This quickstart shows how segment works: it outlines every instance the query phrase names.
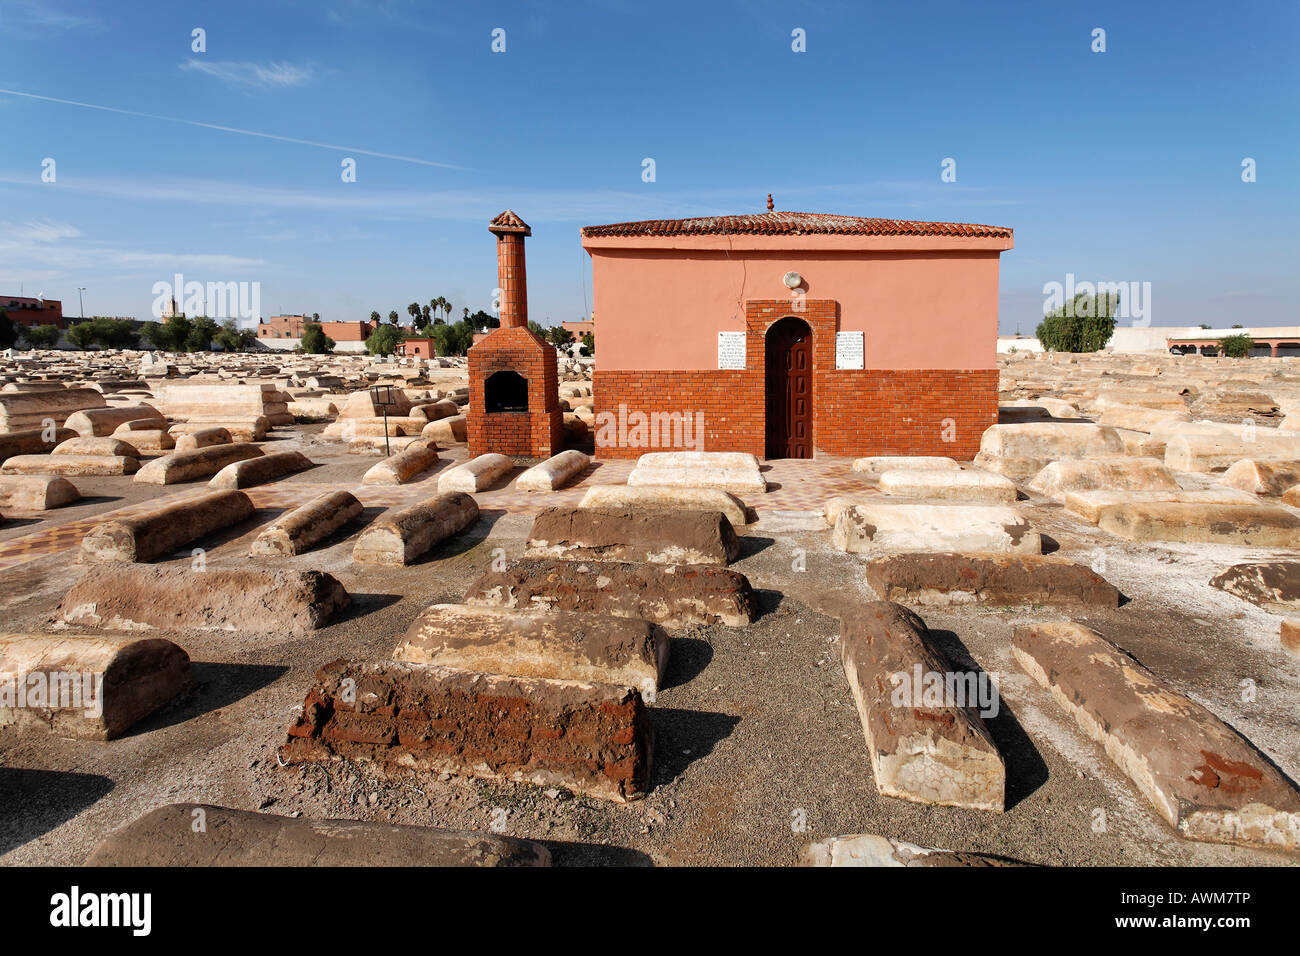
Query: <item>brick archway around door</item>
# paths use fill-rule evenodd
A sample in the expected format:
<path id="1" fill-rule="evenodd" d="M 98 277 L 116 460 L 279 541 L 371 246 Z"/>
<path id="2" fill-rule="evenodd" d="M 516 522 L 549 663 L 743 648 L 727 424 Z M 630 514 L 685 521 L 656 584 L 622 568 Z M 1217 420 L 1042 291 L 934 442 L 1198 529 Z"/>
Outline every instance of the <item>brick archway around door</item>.
<path id="1" fill-rule="evenodd" d="M 766 367 L 767 335 L 772 326 L 788 316 L 800 319 L 808 325 L 812 334 L 813 394 L 812 447 L 815 453 L 820 447 L 818 401 L 820 397 L 819 379 L 821 370 L 834 367 L 835 334 L 838 327 L 839 303 L 832 299 L 804 299 L 800 302 L 772 299 L 746 301 L 746 358 L 747 370 L 756 371 L 763 383 L 763 436 L 761 457 L 766 455 Z"/>
<path id="2" fill-rule="evenodd" d="M 854 457 L 873 455 L 934 455 L 969 460 L 978 452 L 982 432 L 997 421 L 998 369 L 835 369 L 836 337 L 840 322 L 840 305 L 835 299 L 804 299 L 799 309 L 788 299 L 745 300 L 746 364 L 745 370 L 600 370 L 598 357 L 593 382 L 596 414 L 596 457 L 633 458 L 648 452 L 683 446 L 654 442 L 656 429 L 649 427 L 651 443 L 630 444 L 612 439 L 631 432 L 612 427 L 632 415 L 699 414 L 702 427 L 692 447 L 706 451 L 742 451 L 765 457 L 765 335 L 772 324 L 791 314 L 809 324 L 813 336 L 814 396 L 813 445 L 815 454 Z M 871 341 L 864 342 L 869 366 Z"/>

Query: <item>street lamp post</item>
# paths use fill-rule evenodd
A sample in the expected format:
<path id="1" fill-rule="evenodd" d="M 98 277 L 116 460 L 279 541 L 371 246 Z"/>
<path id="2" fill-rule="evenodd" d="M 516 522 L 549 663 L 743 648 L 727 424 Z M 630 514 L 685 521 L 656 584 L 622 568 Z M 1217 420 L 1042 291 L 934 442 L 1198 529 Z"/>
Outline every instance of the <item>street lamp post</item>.
<path id="1" fill-rule="evenodd" d="M 86 291 L 85 287 L 78 287 L 77 290 L 79 294 L 79 302 L 80 318 L 84 319 L 84 300 L 81 294 Z"/>

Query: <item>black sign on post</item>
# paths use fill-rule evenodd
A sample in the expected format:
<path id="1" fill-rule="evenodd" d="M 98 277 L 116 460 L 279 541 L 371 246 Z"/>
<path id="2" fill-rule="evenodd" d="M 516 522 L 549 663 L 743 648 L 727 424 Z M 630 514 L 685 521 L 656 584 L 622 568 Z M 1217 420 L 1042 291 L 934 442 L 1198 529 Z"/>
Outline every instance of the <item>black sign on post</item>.
<path id="1" fill-rule="evenodd" d="M 387 425 L 387 408 L 397 404 L 393 394 L 393 387 L 389 385 L 375 385 L 370 387 L 373 405 L 381 408 L 384 420 L 385 452 L 386 456 L 390 455 L 389 440 Z"/>

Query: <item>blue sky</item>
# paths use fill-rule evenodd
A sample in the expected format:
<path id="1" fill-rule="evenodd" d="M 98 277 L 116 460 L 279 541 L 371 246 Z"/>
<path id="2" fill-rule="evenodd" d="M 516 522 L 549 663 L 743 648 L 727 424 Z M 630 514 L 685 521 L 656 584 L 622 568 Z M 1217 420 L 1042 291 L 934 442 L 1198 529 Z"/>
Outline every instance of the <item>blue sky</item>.
<path id="1" fill-rule="evenodd" d="M 260 281 L 263 312 L 319 312 L 327 319 L 360 319 L 442 294 L 460 308 L 488 308 L 496 278 L 489 218 L 510 206 L 534 227 L 529 247 L 530 316 L 545 323 L 578 318 L 590 304 L 590 266 L 577 238 L 583 224 L 761 211 L 770 191 L 778 209 L 1011 225 L 1017 248 L 1002 256 L 1001 330 L 1031 332 L 1041 315 L 1046 281 L 1151 281 L 1154 325 L 1300 324 L 1295 292 L 1300 155 L 1300 5 L 1294 2 L 1002 3 L 577 2 L 438 3 L 326 0 L 191 3 L 0 0 L 0 89 L 127 111 L 113 112 L 0 92 L 0 293 L 45 294 L 76 315 L 77 286 L 86 286 L 86 313 L 149 316 L 153 284 L 182 271 L 188 281 Z M 343 158 L 357 159 L 357 182 L 341 182 Z M 941 162 L 956 159 L 957 182 L 940 182 Z M 1256 160 L 1257 182 L 1241 182 L 1243 158 Z M 206 53 L 191 52 L 193 28 L 206 30 Z M 791 51 L 793 28 L 806 30 L 806 53 Z M 1106 53 L 1090 51 L 1096 27 L 1106 29 Z M 44 158 L 56 160 L 56 182 L 41 182 Z M 491 52 L 493 29 L 505 29 L 506 52 Z M 643 158 L 655 159 L 656 182 L 642 182 Z M 196 123 L 268 134 L 274 139 L 189 124 Z"/>

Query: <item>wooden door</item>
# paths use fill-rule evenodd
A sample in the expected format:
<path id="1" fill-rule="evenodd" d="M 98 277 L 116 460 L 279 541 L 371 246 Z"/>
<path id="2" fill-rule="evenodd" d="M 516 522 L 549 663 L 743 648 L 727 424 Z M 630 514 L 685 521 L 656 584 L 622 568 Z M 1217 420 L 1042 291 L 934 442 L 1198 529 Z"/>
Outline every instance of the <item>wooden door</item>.
<path id="1" fill-rule="evenodd" d="M 766 458 L 812 458 L 813 387 L 812 376 L 812 336 L 810 327 L 800 319 L 791 316 L 782 319 L 769 328 L 765 339 Z"/>

